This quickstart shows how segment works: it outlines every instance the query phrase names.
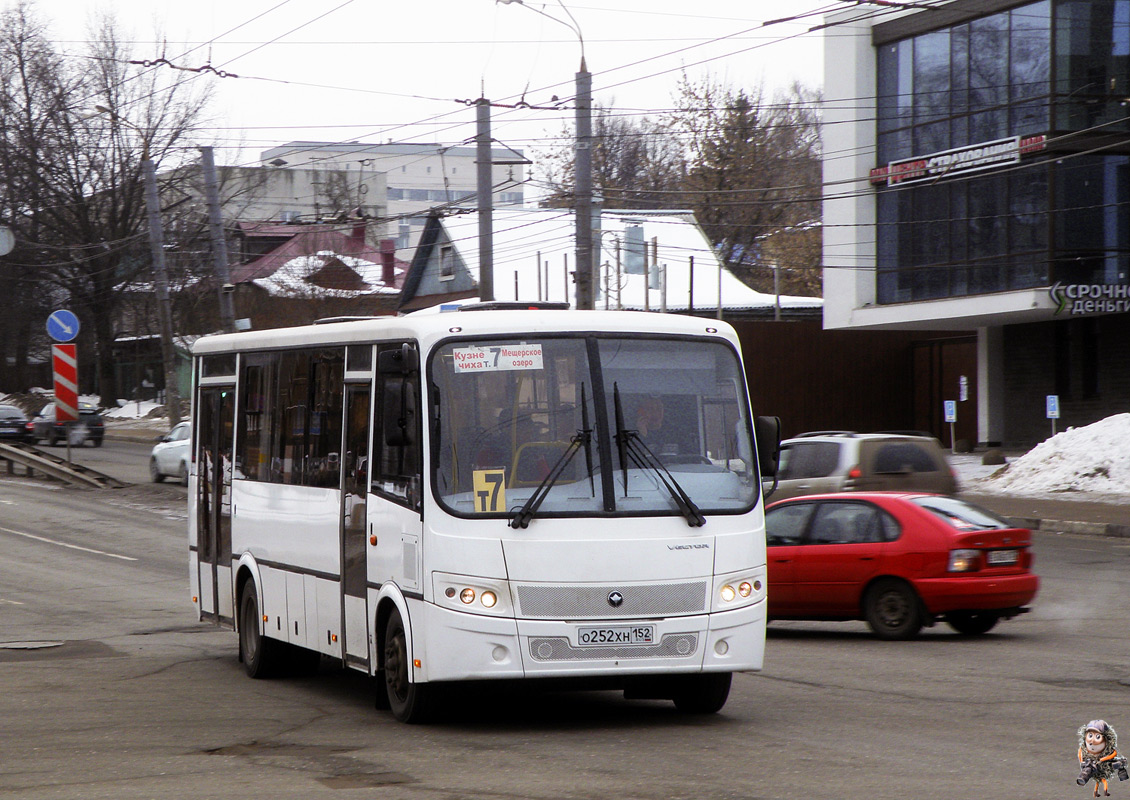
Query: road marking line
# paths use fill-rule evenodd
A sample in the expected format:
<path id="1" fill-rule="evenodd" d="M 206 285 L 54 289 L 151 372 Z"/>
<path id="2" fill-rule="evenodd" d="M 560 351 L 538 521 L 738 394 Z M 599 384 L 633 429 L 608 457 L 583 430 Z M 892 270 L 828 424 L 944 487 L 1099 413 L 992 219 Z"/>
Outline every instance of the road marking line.
<path id="1" fill-rule="evenodd" d="M 19 605 L 21 606 L 25 604 L 19 601 L 7 600 L 9 599 L 0 598 L 0 605 L 6 604 L 11 605 Z"/>
<path id="2" fill-rule="evenodd" d="M 0 526 L 0 531 L 42 542 L 62 547 L 118 559 L 129 561 L 138 561 L 137 558 L 117 554 L 85 547 L 63 542 Z"/>

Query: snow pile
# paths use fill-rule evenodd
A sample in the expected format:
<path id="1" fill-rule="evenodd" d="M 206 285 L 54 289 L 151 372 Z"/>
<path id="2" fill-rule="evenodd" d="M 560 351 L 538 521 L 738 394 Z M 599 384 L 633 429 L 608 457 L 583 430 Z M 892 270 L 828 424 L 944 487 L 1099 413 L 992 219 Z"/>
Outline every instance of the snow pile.
<path id="1" fill-rule="evenodd" d="M 982 482 L 981 488 L 987 491 L 1029 495 L 1064 492 L 1083 492 L 1117 494 L 1130 494 L 1130 413 L 1122 413 L 1080 428 L 1071 428 L 1048 439 Z"/>
<path id="2" fill-rule="evenodd" d="M 128 420 L 145 418 L 150 416 L 154 410 L 159 408 L 163 409 L 163 405 L 153 401 L 118 400 L 120 407 L 103 412 L 102 416 L 106 419 L 117 420 Z"/>

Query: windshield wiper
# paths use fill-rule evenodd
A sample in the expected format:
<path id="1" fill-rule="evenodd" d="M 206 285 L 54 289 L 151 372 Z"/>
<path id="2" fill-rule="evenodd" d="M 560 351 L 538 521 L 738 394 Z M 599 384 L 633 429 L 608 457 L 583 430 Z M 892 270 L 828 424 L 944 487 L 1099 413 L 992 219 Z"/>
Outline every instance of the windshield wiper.
<path id="1" fill-rule="evenodd" d="M 705 526 L 706 520 L 701 511 L 663 463 L 640 438 L 638 431 L 625 429 L 618 384 L 614 382 L 613 391 L 615 418 L 617 429 L 616 438 L 623 475 L 626 495 L 627 489 L 627 455 L 640 469 L 651 470 L 656 474 L 691 527 Z"/>
<path id="2" fill-rule="evenodd" d="M 570 440 L 569 446 L 561 455 L 545 477 L 522 506 L 514 513 L 509 522 L 509 527 L 525 529 L 552 488 L 580 448 L 584 446 L 591 487 L 595 497 L 595 488 L 593 480 L 591 442 L 592 431 L 588 423 L 587 405 L 582 388 L 582 427 Z"/>

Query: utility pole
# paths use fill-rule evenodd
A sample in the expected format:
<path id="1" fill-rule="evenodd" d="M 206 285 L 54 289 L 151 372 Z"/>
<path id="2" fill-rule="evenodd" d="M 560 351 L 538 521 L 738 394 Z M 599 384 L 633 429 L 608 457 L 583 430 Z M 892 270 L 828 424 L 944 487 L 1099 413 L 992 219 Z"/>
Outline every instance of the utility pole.
<path id="1" fill-rule="evenodd" d="M 576 129 L 575 158 L 575 189 L 576 287 L 576 309 L 591 310 L 595 307 L 593 256 L 592 181 L 591 77 L 582 54 L 580 68 L 576 75 L 575 121 Z"/>
<path id="2" fill-rule="evenodd" d="M 557 1 L 571 22 L 563 20 L 533 6 L 525 6 L 524 0 L 495 0 L 503 4 L 515 3 L 569 28 L 578 38 L 581 54 L 580 68 L 575 77 L 575 118 L 576 132 L 574 170 L 575 174 L 575 259 L 576 263 L 575 282 L 575 308 L 581 310 L 594 310 L 597 279 L 594 265 L 600 260 L 593 255 L 592 187 L 591 77 L 586 64 L 583 33 L 564 0 Z"/>
<path id="3" fill-rule="evenodd" d="M 492 147 L 490 121 L 490 101 L 483 97 L 476 101 L 477 117 L 476 151 L 477 183 L 480 300 L 485 302 L 494 300 L 493 264 L 493 242 Z"/>
<path id="4" fill-rule="evenodd" d="M 199 147 L 201 154 L 209 218 L 209 223 L 215 272 L 218 283 L 219 308 L 222 326 L 226 332 L 235 331 L 232 292 L 234 288 L 230 283 L 228 255 L 224 233 L 219 198 L 218 184 L 212 146 Z"/>
<path id="5" fill-rule="evenodd" d="M 165 374 L 165 404 L 171 427 L 181 422 L 180 399 L 173 335 L 169 291 L 155 165 L 146 152 L 141 163 L 144 178 L 149 238 L 158 303 L 157 307 L 160 330 L 162 357 Z"/>

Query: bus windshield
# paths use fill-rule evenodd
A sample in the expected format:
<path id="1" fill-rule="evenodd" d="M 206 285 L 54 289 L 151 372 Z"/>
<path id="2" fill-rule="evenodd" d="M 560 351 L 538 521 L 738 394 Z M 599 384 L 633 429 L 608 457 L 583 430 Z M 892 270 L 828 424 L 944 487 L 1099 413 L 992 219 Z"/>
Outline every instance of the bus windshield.
<path id="1" fill-rule="evenodd" d="M 534 338 L 501 338 L 448 342 L 437 349 L 430 362 L 433 488 L 441 505 L 459 516 L 484 517 L 511 515 L 540 490 L 537 517 L 625 514 L 633 515 L 688 514 L 687 504 L 704 513 L 741 513 L 751 509 L 760 493 L 753 463 L 749 415 L 738 354 L 724 341 L 681 338 L 547 335 Z"/>

